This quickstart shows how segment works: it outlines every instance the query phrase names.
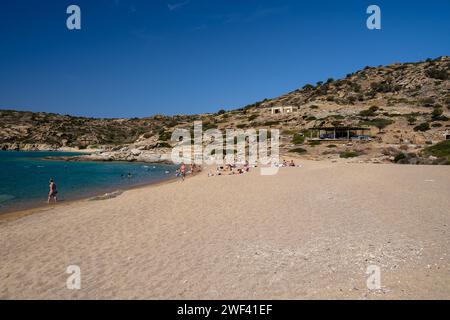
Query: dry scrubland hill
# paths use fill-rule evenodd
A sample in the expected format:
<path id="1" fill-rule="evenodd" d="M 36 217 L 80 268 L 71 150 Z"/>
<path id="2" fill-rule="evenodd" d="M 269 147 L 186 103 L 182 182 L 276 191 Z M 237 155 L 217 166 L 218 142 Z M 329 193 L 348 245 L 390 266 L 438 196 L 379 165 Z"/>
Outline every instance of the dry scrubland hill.
<path id="1" fill-rule="evenodd" d="M 179 116 L 175 117 L 157 116 L 139 119 L 98 119 L 46 113 L 38 113 L 9 110 L 0 110 L 0 145 L 5 149 L 25 149 L 29 150 L 40 149 L 57 149 L 63 147 L 74 147 L 82 149 L 89 147 L 127 145 L 132 143 L 140 138 L 151 137 L 163 128 L 168 128 L 184 121 L 189 121 L 193 116 Z"/>
<path id="2" fill-rule="evenodd" d="M 412 163 L 434 162 L 439 163 L 449 161 L 447 157 L 433 157 L 433 153 L 423 151 L 427 145 L 441 142 L 450 131 L 450 80 L 450 57 L 442 57 L 438 59 L 415 63 L 398 63 L 387 66 L 367 67 L 338 80 L 329 79 L 314 85 L 309 84 L 300 89 L 274 99 L 268 99 L 231 112 L 222 110 L 215 114 L 170 117 L 158 116 L 141 119 L 94 119 L 39 113 L 8 111 L 0 111 L 0 146 L 4 149 L 43 149 L 67 147 L 89 148 L 98 147 L 118 152 L 160 150 L 170 146 L 170 134 L 175 127 L 190 128 L 194 120 L 203 120 L 204 128 L 279 128 L 282 133 L 282 147 L 284 152 L 297 152 L 311 158 L 359 157 L 363 161 L 394 161 Z M 374 139 L 370 142 L 361 142 L 350 144 L 321 144 L 304 142 L 304 136 L 308 136 L 310 128 L 317 126 L 338 126 L 343 125 L 371 126 Z M 270 107 L 293 106 L 299 108 L 298 113 L 271 115 Z"/>

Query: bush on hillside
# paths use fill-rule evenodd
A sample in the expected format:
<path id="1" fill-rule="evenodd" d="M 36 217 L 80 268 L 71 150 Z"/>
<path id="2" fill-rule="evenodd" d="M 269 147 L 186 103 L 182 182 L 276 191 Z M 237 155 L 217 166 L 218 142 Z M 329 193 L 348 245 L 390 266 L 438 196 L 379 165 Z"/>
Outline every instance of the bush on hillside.
<path id="1" fill-rule="evenodd" d="M 427 77 L 440 80 L 448 80 L 449 78 L 448 72 L 446 70 L 435 68 L 437 67 L 433 67 L 426 70 L 425 73 Z"/>
<path id="2" fill-rule="evenodd" d="M 303 154 L 307 152 L 307 150 L 302 148 L 294 148 L 296 149 L 291 149 L 290 152 L 294 153 Z"/>
<path id="3" fill-rule="evenodd" d="M 376 111 L 380 110 L 379 109 L 379 108 L 375 106 L 371 106 L 369 109 L 361 111 L 359 114 L 360 116 L 367 117 L 371 117 L 376 115 Z"/>
<path id="4" fill-rule="evenodd" d="M 426 131 L 430 130 L 430 126 L 429 123 L 425 122 L 426 123 L 421 123 L 421 124 L 415 127 L 414 126 L 414 131 L 426 132 Z"/>
<path id="5" fill-rule="evenodd" d="M 446 140 L 441 142 L 440 142 L 432 146 L 428 147 L 424 150 L 426 154 L 427 154 L 440 158 L 445 158 L 450 159 L 450 140 Z"/>
<path id="6" fill-rule="evenodd" d="M 305 142 L 305 138 L 304 136 L 299 134 L 296 134 L 293 136 L 292 143 L 296 145 L 300 145 L 304 143 Z"/>
<path id="7" fill-rule="evenodd" d="M 356 152 L 350 151 L 347 151 L 340 153 L 340 158 L 346 158 L 344 159 L 350 158 L 357 157 L 360 155 Z"/>

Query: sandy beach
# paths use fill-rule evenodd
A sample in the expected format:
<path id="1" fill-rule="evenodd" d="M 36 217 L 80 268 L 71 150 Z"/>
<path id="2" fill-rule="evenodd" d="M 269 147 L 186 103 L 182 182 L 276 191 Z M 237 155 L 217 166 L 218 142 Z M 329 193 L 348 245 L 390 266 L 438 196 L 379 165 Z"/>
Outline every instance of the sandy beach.
<path id="1" fill-rule="evenodd" d="M 81 201 L 0 219 L 0 299 L 410 299 L 450 299 L 450 171 L 448 166 L 415 166 L 381 165 L 301 161 L 301 168 L 281 168 L 276 176 L 261 176 L 256 168 L 246 175 L 207 177 L 206 171 L 183 182 L 178 181 L 126 191 L 116 198 L 98 201 Z M 68 265 L 78 265 L 81 270 L 81 290 L 69 290 L 66 286 Z M 368 290 L 366 269 L 371 265 L 379 266 L 381 271 L 381 290 Z"/>

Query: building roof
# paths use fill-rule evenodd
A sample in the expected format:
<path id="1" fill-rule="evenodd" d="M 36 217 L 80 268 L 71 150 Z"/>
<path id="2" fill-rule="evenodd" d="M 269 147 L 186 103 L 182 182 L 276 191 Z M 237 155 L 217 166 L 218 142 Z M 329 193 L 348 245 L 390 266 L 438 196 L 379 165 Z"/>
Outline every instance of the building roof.
<path id="1" fill-rule="evenodd" d="M 354 127 L 350 126 L 346 127 L 347 126 L 342 126 L 340 127 L 314 127 L 310 129 L 315 130 L 326 130 L 330 131 L 339 130 L 372 130 L 368 127 Z"/>

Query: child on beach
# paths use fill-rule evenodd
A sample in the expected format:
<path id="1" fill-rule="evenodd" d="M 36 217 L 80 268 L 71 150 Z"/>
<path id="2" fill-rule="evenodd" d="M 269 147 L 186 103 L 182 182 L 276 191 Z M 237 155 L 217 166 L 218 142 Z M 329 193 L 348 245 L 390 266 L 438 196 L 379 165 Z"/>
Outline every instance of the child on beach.
<path id="1" fill-rule="evenodd" d="M 52 199 L 53 199 L 56 204 L 57 201 L 57 191 L 56 184 L 55 184 L 53 179 L 50 179 L 49 190 L 48 201 L 49 205 Z"/>

